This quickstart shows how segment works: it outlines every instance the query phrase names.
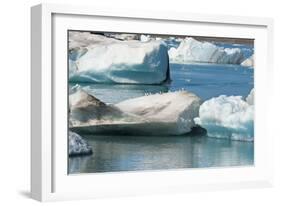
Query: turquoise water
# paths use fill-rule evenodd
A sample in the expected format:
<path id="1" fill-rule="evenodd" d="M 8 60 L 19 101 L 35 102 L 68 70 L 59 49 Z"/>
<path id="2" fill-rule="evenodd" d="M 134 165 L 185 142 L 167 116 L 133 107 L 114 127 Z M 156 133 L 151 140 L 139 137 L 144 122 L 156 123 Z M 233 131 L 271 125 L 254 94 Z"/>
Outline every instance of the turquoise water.
<path id="1" fill-rule="evenodd" d="M 85 138 L 92 147 L 94 152 L 91 156 L 69 158 L 69 173 L 84 173 L 103 172 L 126 171 L 151 170 L 175 169 L 190 168 L 221 167 L 253 165 L 253 159 L 254 147 L 252 142 L 233 141 L 225 139 L 220 139 L 197 136 L 173 136 L 163 137 L 119 136 L 85 136 Z"/>
<path id="2" fill-rule="evenodd" d="M 187 64 L 189 65 L 171 64 L 171 78 L 175 80 L 171 82 L 169 90 L 176 91 L 180 89 L 184 89 L 192 92 L 199 96 L 202 100 L 206 100 L 223 94 L 228 96 L 235 95 L 246 97 L 249 93 L 253 87 L 254 79 L 254 70 L 238 65 L 200 64 Z"/>
<path id="3" fill-rule="evenodd" d="M 228 96 L 233 95 L 237 95 L 245 97 L 247 96 L 253 87 L 254 77 L 254 70 L 238 65 L 196 64 L 188 64 L 184 65 L 178 64 L 171 64 L 170 69 L 172 82 L 161 85 L 143 85 L 121 84 L 99 84 L 79 83 L 82 88 L 101 100 L 107 103 L 117 103 L 126 99 L 139 97 L 148 94 L 153 94 L 161 92 L 176 91 L 183 89 L 194 93 L 199 96 L 203 101 L 223 94 Z M 78 83 L 71 83 L 69 84 L 70 88 Z"/>
<path id="4" fill-rule="evenodd" d="M 253 165 L 254 161 L 254 142 L 249 142 L 235 141 L 224 139 L 211 138 L 203 135 L 199 136 L 189 136 L 185 135 L 181 136 L 147 137 L 138 136 L 83 136 L 93 148 L 93 155 L 89 156 L 69 158 L 69 173 L 85 173 L 102 172 L 125 171 L 150 170 L 192 168 L 240 166 Z M 254 70 L 237 65 L 193 64 L 184 65 L 174 64 L 170 64 L 172 82 L 162 85 L 140 85 L 80 84 L 83 89 L 105 102 L 110 104 L 115 103 L 131 98 L 142 96 L 146 94 L 181 90 L 182 89 L 190 91 L 198 95 L 204 101 L 223 94 L 228 96 L 235 95 L 246 97 L 254 86 Z M 76 85 L 72 83 L 70 87 Z"/>

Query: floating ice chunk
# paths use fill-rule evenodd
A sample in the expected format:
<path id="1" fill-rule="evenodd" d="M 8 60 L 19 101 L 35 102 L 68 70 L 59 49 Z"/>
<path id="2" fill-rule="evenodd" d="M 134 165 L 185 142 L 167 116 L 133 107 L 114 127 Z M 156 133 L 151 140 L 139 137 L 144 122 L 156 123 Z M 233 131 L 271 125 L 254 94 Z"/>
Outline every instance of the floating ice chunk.
<path id="1" fill-rule="evenodd" d="M 143 33 L 140 37 L 140 41 L 143 42 L 147 42 L 151 40 L 150 35 L 143 35 Z"/>
<path id="2" fill-rule="evenodd" d="M 254 59 L 253 54 L 252 56 L 248 58 L 241 63 L 242 66 L 253 67 L 254 65 Z"/>
<path id="3" fill-rule="evenodd" d="M 160 41 L 152 40 L 148 42 L 132 41 L 121 41 L 111 38 L 106 37 L 101 35 L 87 34 L 82 33 L 80 39 L 77 34 L 70 36 L 71 42 L 77 42 L 71 46 L 73 53 L 71 58 L 69 75 L 70 81 L 75 82 L 111 83 L 122 83 L 145 84 L 160 84 L 169 79 L 169 61 L 166 45 Z M 80 50 L 86 51 L 85 53 Z"/>
<path id="4" fill-rule="evenodd" d="M 69 151 L 69 156 L 73 156 L 88 155 L 92 154 L 92 149 L 84 139 L 79 135 L 73 132 L 69 131 L 69 148 L 68 153 Z"/>
<path id="5" fill-rule="evenodd" d="M 200 104 L 200 100 L 196 95 L 184 91 L 150 95 L 127 100 L 114 105 L 107 105 L 99 100 L 83 91 L 78 89 L 76 93 L 70 95 L 70 127 L 72 131 L 82 133 L 117 134 L 150 135 L 178 135 L 187 133 L 191 131 L 191 128 L 195 126 L 193 118 L 197 116 Z"/>
<path id="6" fill-rule="evenodd" d="M 246 98 L 246 102 L 250 105 L 254 105 L 254 89 L 252 89 L 250 93 Z"/>
<path id="7" fill-rule="evenodd" d="M 191 128 L 195 126 L 193 119 L 198 116 L 198 112 L 200 104 L 200 98 L 195 95 L 195 94 L 184 91 L 177 92 L 171 92 L 167 93 L 150 95 L 127 100 L 117 104 L 115 106 L 124 112 L 133 114 L 139 116 L 143 118 L 148 122 L 153 123 L 161 123 L 167 128 L 156 127 L 158 126 L 155 124 L 156 128 L 151 128 L 151 130 L 155 130 L 160 135 L 163 131 L 167 134 L 183 134 L 191 131 Z"/>
<path id="8" fill-rule="evenodd" d="M 178 48 L 170 48 L 168 53 L 170 58 L 171 62 L 178 63 L 187 63 L 192 62 L 207 63 L 230 64 L 239 64 L 243 61 L 244 57 L 241 49 L 237 48 L 225 48 L 219 47 L 214 44 L 207 42 L 201 42 L 196 40 L 192 38 L 187 38 L 182 40 Z"/>
<path id="9" fill-rule="evenodd" d="M 207 130 L 208 136 L 222 138 L 228 138 L 234 140 L 253 141 L 254 137 L 254 130 L 253 126 L 254 122 L 254 106 L 249 104 L 243 100 L 241 96 L 228 96 L 222 95 L 220 96 L 206 101 L 200 106 L 199 113 L 199 117 L 195 118 L 195 123 L 199 125 Z"/>

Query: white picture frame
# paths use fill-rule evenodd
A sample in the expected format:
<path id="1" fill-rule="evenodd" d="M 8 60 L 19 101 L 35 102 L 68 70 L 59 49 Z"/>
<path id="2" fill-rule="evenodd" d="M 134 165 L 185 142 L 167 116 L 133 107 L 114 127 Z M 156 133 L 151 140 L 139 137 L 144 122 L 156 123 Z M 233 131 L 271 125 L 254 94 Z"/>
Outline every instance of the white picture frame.
<path id="1" fill-rule="evenodd" d="M 31 104 L 32 112 L 31 119 L 32 123 L 31 134 L 31 197 L 40 201 L 46 201 L 106 197 L 142 194 L 199 191 L 206 191 L 218 189 L 233 189 L 255 187 L 267 187 L 272 186 L 273 178 L 273 134 L 270 130 L 268 121 L 272 111 L 267 109 L 271 103 L 271 98 L 273 70 L 273 20 L 268 18 L 213 15 L 182 13 L 165 13 L 89 7 L 51 4 L 41 4 L 31 8 L 31 46 L 32 52 L 31 69 L 32 77 L 31 91 L 32 97 Z M 66 134 L 67 124 L 65 120 L 67 107 L 65 103 L 67 98 L 67 69 L 60 70 L 55 68 L 67 68 L 67 44 L 65 31 L 69 29 L 124 32 L 171 34 L 185 34 L 190 31 L 193 35 L 250 38 L 255 38 L 255 159 L 255 165 L 248 167 L 222 168 L 191 169 L 160 171 L 128 172 L 97 174 L 68 175 L 66 170 L 67 160 L 67 138 Z M 163 28 L 172 27 L 173 31 Z M 57 138 L 62 136 L 66 138 Z"/>

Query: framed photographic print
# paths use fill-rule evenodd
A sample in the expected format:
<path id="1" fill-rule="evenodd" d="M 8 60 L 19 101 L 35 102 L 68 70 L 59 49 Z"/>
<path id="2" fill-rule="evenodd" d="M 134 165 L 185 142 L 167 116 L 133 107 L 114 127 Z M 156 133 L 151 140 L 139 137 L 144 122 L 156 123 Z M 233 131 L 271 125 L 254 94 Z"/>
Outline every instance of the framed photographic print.
<path id="1" fill-rule="evenodd" d="M 272 20 L 267 18 L 205 15 L 178 13 L 160 13 L 141 11 L 131 11 L 47 4 L 32 7 L 32 36 L 32 110 L 31 193 L 33 198 L 42 201 L 118 196 L 123 195 L 198 191 L 219 189 L 272 186 L 272 145 L 273 135 L 269 128 L 271 79 L 273 74 L 272 65 Z"/>

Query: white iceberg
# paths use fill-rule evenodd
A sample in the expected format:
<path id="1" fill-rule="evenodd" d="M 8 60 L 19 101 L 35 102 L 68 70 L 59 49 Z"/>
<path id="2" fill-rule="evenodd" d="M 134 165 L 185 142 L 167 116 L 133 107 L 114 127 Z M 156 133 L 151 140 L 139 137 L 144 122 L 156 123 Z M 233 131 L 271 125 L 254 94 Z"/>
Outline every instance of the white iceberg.
<path id="1" fill-rule="evenodd" d="M 195 126 L 193 119 L 194 117 L 198 116 L 198 112 L 200 104 L 200 98 L 195 95 L 195 94 L 184 91 L 179 91 L 177 92 L 171 92 L 167 93 L 150 95 L 127 100 L 124 101 L 115 105 L 118 108 L 122 111 L 139 116 L 143 118 L 148 122 L 153 123 L 161 123 L 166 125 L 166 128 L 163 128 L 166 134 L 183 134 L 191 131 L 191 128 Z M 162 133 L 159 130 L 158 133 Z M 153 129 L 158 129 L 157 127 Z"/>
<path id="2" fill-rule="evenodd" d="M 189 37 L 181 41 L 180 45 L 176 48 L 170 48 L 168 52 L 169 53 L 170 61 L 174 63 L 181 63 L 181 64 L 193 62 L 204 63 L 230 64 L 240 64 L 244 59 L 243 52 L 238 48 L 225 48 L 219 47 L 214 44 L 207 42 L 201 42 Z"/>
<path id="3" fill-rule="evenodd" d="M 152 38 L 151 39 L 150 35 L 146 35 L 142 34 L 141 36 L 140 34 L 140 41 L 143 42 L 147 42 L 151 40 Z"/>
<path id="4" fill-rule="evenodd" d="M 200 103 L 200 98 L 191 93 L 184 91 L 150 95 L 127 100 L 114 105 L 107 105 L 99 100 L 80 89 L 71 95 L 70 96 L 70 127 L 72 131 L 76 131 L 80 133 L 119 134 L 148 135 L 178 135 L 188 133 L 195 126 L 194 119 L 198 114 Z"/>
<path id="5" fill-rule="evenodd" d="M 199 117 L 195 118 L 195 123 L 199 125 L 207 130 L 208 136 L 213 137 L 222 138 L 226 138 L 234 140 L 250 141 L 254 141 L 254 105 L 250 104 L 243 100 L 241 96 L 228 96 L 222 95 L 220 96 L 206 101 L 200 106 L 199 113 Z"/>
<path id="6" fill-rule="evenodd" d="M 144 84 L 160 84 L 169 79 L 169 60 L 166 45 L 160 41 L 152 40 L 148 42 L 143 42 L 131 40 L 132 41 L 120 41 L 113 38 L 109 38 L 101 35 L 89 34 L 80 33 L 79 34 L 73 33 L 75 34 L 70 35 L 70 66 L 69 77 L 70 81 L 79 82 L 108 83 L 121 83 Z"/>
<path id="7" fill-rule="evenodd" d="M 248 58 L 241 63 L 242 66 L 253 67 L 254 65 L 254 59 L 253 54 L 252 56 Z"/>
<path id="8" fill-rule="evenodd" d="M 69 145 L 68 150 L 69 156 L 74 156 L 87 155 L 92 154 L 92 149 L 86 141 L 79 135 L 73 132 L 69 131 L 68 143 Z"/>

